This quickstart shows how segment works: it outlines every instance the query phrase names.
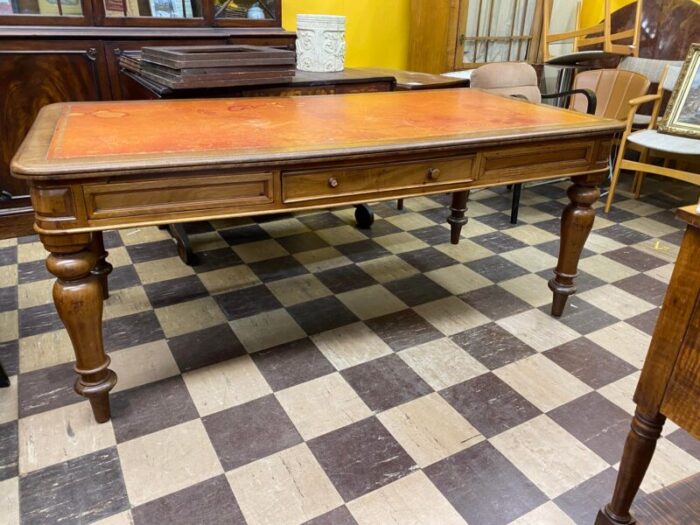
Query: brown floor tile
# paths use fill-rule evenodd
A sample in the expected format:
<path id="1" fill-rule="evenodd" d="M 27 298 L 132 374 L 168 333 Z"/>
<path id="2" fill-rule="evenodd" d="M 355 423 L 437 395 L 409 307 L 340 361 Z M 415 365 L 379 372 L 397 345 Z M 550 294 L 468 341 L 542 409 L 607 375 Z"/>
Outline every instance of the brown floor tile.
<path id="1" fill-rule="evenodd" d="M 693 438 L 685 429 L 678 429 L 665 437 L 680 448 L 694 456 L 695 458 L 700 459 L 700 440 Z"/>
<path id="2" fill-rule="evenodd" d="M 611 467 L 591 478 L 565 493 L 557 497 L 554 501 L 560 508 L 578 524 L 582 525 L 594 523 L 595 517 L 597 513 L 603 506 L 609 502 L 612 496 L 616 478 L 618 473 Z"/>
<path id="3" fill-rule="evenodd" d="M 308 335 L 313 335 L 322 332 L 330 330 L 356 322 L 358 318 L 342 303 L 334 296 L 330 296 L 290 307 L 288 311 L 294 319 Z"/>
<path id="4" fill-rule="evenodd" d="M 398 351 L 443 337 L 442 333 L 431 325 L 411 309 L 407 309 L 402 311 L 376 318 L 366 321 L 366 325 L 371 329 L 394 350 Z"/>
<path id="5" fill-rule="evenodd" d="M 84 400 L 74 392 L 73 386 L 76 376 L 71 362 L 41 369 L 20 375 L 18 380 L 19 386 L 19 416 L 24 417 Z"/>
<path id="6" fill-rule="evenodd" d="M 207 295 L 208 291 L 196 275 L 192 275 L 175 279 L 162 281 L 145 285 L 144 288 L 152 307 L 159 308 L 199 298 Z"/>
<path id="7" fill-rule="evenodd" d="M 17 421 L 11 421 L 0 425 L 0 481 L 18 476 L 18 429 Z"/>
<path id="8" fill-rule="evenodd" d="M 646 312 L 633 317 L 626 320 L 627 323 L 644 332 L 649 335 L 653 335 L 660 311 L 660 307 Z"/>
<path id="9" fill-rule="evenodd" d="M 663 260 L 636 249 L 630 246 L 626 246 L 617 250 L 606 252 L 605 257 L 612 259 L 636 270 L 642 272 L 650 270 L 666 264 L 666 261 Z"/>
<path id="10" fill-rule="evenodd" d="M 274 391 L 278 391 L 319 377 L 336 371 L 333 366 L 309 338 L 305 338 L 254 353 L 252 357 L 258 368 Z"/>
<path id="11" fill-rule="evenodd" d="M 106 352 L 110 352 L 162 339 L 166 337 L 153 310 L 139 313 L 120 317 L 103 321 L 103 333 L 104 347 Z"/>
<path id="12" fill-rule="evenodd" d="M 532 307 L 524 301 L 496 285 L 493 285 L 468 292 L 459 296 L 462 300 L 493 320 L 496 320 L 529 310 Z"/>
<path id="13" fill-rule="evenodd" d="M 421 274 L 418 274 L 411 277 L 397 280 L 387 283 L 384 286 L 394 295 L 411 307 L 415 306 L 447 297 L 451 295 L 448 291 L 443 288 L 430 279 Z"/>
<path id="14" fill-rule="evenodd" d="M 652 304 L 659 306 L 663 303 L 667 288 L 667 284 L 644 274 L 638 274 L 631 277 L 615 282 L 615 286 L 641 298 Z"/>
<path id="15" fill-rule="evenodd" d="M 357 523 L 345 506 L 342 506 L 306 522 L 302 525 L 357 525 Z"/>
<path id="16" fill-rule="evenodd" d="M 537 352 L 495 323 L 489 323 L 451 336 L 451 339 L 484 365 L 491 370 L 504 366 Z"/>
<path id="17" fill-rule="evenodd" d="M 287 278 L 307 273 L 309 271 L 293 257 L 290 255 L 279 257 L 251 263 L 250 267 L 263 282 L 269 282 Z"/>
<path id="18" fill-rule="evenodd" d="M 376 284 L 374 279 L 357 265 L 353 264 L 331 269 L 315 274 L 318 279 L 335 294 L 338 294 Z"/>
<path id="19" fill-rule="evenodd" d="M 253 286 L 229 292 L 214 296 L 214 298 L 221 309 L 229 320 L 233 320 L 258 314 L 264 312 L 280 308 L 281 304 L 277 298 L 268 290 L 266 286 L 261 284 L 257 286 Z"/>
<path id="20" fill-rule="evenodd" d="M 221 362 L 247 353 L 227 323 L 200 330 L 181 335 L 170 339 L 168 343 L 173 356 L 181 372 L 186 372 Z"/>

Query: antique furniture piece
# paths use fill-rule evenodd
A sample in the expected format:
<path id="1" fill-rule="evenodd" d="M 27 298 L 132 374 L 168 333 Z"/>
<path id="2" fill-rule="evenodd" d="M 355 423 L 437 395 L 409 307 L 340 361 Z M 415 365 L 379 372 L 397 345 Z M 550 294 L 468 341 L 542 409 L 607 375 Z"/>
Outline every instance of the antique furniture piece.
<path id="1" fill-rule="evenodd" d="M 451 241 L 457 244 L 464 223 L 469 189 L 570 176 L 573 182 L 567 193 L 571 202 L 563 213 L 560 252 L 556 272 L 549 285 L 553 292 L 552 315 L 561 316 L 568 296 L 574 293 L 578 260 L 593 222 L 599 185 L 606 177 L 612 138 L 622 128 L 619 122 L 497 96 L 471 89 L 454 89 L 305 97 L 76 103 L 55 104 L 43 108 L 13 161 L 12 174 L 29 182 L 36 216 L 35 228 L 49 253 L 46 266 L 57 277 L 53 300 L 76 349 L 77 392 L 89 398 L 97 421 L 109 420 L 108 393 L 117 381 L 102 347 L 101 317 L 109 270 L 100 232 L 109 229 L 294 211 L 421 195 L 452 192 Z"/>
<path id="2" fill-rule="evenodd" d="M 635 178 L 631 188 L 637 199 L 641 193 L 645 172 L 700 185 L 700 139 L 664 134 L 655 129 L 664 91 L 671 91 L 676 83 L 679 72 L 678 67 L 667 67 L 662 77 L 656 94 L 636 98 L 630 101 L 626 125 L 621 141 L 605 207 L 605 213 L 610 211 L 622 169 L 635 172 Z M 635 115 L 641 105 L 653 101 L 654 107 L 649 124 L 646 129 L 635 131 L 633 129 Z M 695 170 L 672 168 L 668 165 L 672 161 L 685 162 L 695 166 Z M 639 160 L 629 160 L 624 157 L 628 149 L 634 149 L 640 152 Z M 665 160 L 663 166 L 650 162 L 652 157 L 659 157 Z"/>
<path id="3" fill-rule="evenodd" d="M 151 4 L 161 6 L 168 3 L 138 0 L 13 0 L 14 14 L 0 14 L 0 186 L 0 190 L 8 193 L 0 196 L 0 238 L 32 234 L 32 214 L 27 184 L 11 177 L 9 167 L 10 161 L 42 106 L 54 102 L 138 99 L 147 97 L 148 91 L 119 71 L 119 57 L 124 51 L 139 50 L 145 46 L 245 44 L 279 46 L 293 50 L 296 35 L 281 29 L 281 0 L 265 0 L 259 3 L 265 10 L 265 19 L 247 19 L 247 12 L 256 0 L 238 0 L 233 4 L 219 0 L 185 0 L 189 7 L 181 13 L 189 16 L 163 18 L 152 16 Z"/>
<path id="4" fill-rule="evenodd" d="M 612 501 L 597 514 L 596 525 L 629 525 L 636 522 L 630 514 L 630 508 L 650 462 L 664 423 L 667 417 L 690 433 L 695 439 L 700 439 L 700 267 L 697 263 L 700 253 L 700 214 L 694 205 L 679 209 L 677 216 L 688 224 L 674 270 L 634 397 L 637 406 L 625 446 Z"/>

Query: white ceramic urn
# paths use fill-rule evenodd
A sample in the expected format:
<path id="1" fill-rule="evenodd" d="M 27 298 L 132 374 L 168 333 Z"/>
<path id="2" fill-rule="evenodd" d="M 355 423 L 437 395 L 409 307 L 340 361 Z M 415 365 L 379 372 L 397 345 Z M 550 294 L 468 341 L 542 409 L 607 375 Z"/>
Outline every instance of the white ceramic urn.
<path id="1" fill-rule="evenodd" d="M 345 16 L 309 15 L 298 14 L 297 19 L 297 70 L 313 72 L 337 72 L 344 70 L 345 46 Z"/>

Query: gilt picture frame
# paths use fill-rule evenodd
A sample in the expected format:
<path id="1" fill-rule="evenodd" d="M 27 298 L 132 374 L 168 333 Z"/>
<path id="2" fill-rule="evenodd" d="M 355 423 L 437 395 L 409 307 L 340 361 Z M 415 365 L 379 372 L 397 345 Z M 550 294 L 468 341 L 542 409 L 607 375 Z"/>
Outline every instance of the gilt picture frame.
<path id="1" fill-rule="evenodd" d="M 690 48 L 663 118 L 659 123 L 658 130 L 664 133 L 685 136 L 695 138 L 700 138 L 700 43 L 693 43 Z"/>

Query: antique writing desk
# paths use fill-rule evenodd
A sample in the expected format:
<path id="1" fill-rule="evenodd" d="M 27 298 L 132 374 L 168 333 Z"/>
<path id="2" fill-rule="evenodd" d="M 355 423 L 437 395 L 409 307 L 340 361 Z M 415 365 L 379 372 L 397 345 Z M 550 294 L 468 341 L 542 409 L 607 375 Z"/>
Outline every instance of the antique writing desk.
<path id="1" fill-rule="evenodd" d="M 618 122 L 465 89 L 279 98 L 74 103 L 45 106 L 12 163 L 13 174 L 29 181 L 36 217 L 35 228 L 48 252 L 47 267 L 57 278 L 53 294 L 57 310 L 71 338 L 76 353 L 76 391 L 90 399 L 96 420 L 102 423 L 110 418 L 108 395 L 117 379 L 103 350 L 101 323 L 103 298 L 107 296 L 109 266 L 102 243 L 101 230 L 318 208 L 445 192 L 453 194 L 449 223 L 452 243 L 459 241 L 469 189 L 571 176 L 573 183 L 568 192 L 571 203 L 563 213 L 560 257 L 550 287 L 554 293 L 552 314 L 561 316 L 567 297 L 573 293 L 578 259 L 594 219 L 592 205 L 600 195 L 597 186 L 606 177 L 612 138 L 622 127 Z"/>

